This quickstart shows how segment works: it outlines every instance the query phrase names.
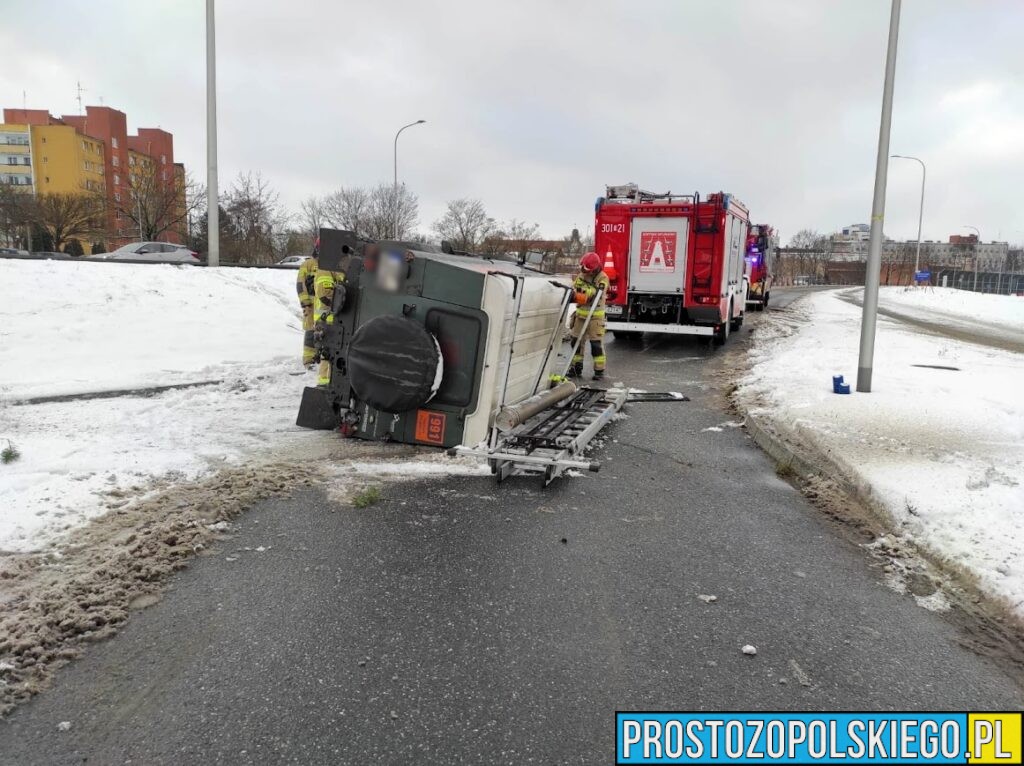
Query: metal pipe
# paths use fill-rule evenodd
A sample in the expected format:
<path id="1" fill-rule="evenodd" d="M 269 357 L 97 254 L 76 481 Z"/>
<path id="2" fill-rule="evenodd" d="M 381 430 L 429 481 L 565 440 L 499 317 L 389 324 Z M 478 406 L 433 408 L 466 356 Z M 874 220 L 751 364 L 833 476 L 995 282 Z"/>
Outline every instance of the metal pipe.
<path id="1" fill-rule="evenodd" d="M 873 369 L 873 357 L 877 315 L 885 201 L 891 120 L 901 0 L 892 0 L 890 23 L 884 81 L 873 199 L 868 262 L 867 261 L 858 366 L 857 392 L 870 392 Z"/>
<path id="2" fill-rule="evenodd" d="M 567 381 L 545 391 L 534 395 L 516 404 L 502 407 L 494 417 L 494 426 L 498 431 L 506 432 L 511 430 L 525 422 L 530 418 L 551 406 L 573 395 L 577 390 L 575 384 Z"/>
<path id="3" fill-rule="evenodd" d="M 976 233 L 976 241 L 973 246 L 974 264 L 974 275 L 972 291 L 977 291 L 978 269 L 978 246 L 981 242 L 980 232 L 978 228 L 970 225 L 965 225 L 961 227 L 971 229 Z"/>

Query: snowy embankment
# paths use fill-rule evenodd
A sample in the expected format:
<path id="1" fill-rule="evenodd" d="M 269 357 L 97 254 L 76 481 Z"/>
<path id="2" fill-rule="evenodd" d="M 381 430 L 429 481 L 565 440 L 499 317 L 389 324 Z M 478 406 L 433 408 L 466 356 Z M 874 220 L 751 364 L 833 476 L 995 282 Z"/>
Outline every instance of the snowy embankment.
<path id="1" fill-rule="evenodd" d="M 752 415 L 784 435 L 827 455 L 852 481 L 869 490 L 889 512 L 895 532 L 976 575 L 983 589 L 1004 599 L 1024 616 L 1024 400 L 1019 393 L 1024 376 L 1024 355 L 928 333 L 896 320 L 879 317 L 872 394 L 833 395 L 832 375 L 845 374 L 847 382 L 855 382 L 861 309 L 841 299 L 841 290 L 808 295 L 789 312 L 768 318 L 751 353 L 751 370 L 740 382 L 738 400 Z M 1020 326 L 1024 299 L 962 294 L 897 292 L 883 289 L 882 305 L 909 305 L 934 325 L 957 321 L 950 314 L 971 315 L 982 309 L 984 316 Z"/>
<path id="2" fill-rule="evenodd" d="M 191 480 L 217 468 L 296 443 L 299 436 L 316 437 L 293 426 L 305 377 L 301 364 L 302 321 L 295 296 L 294 270 L 212 269 L 173 266 L 0 260 L 0 447 L 9 439 L 21 453 L 19 460 L 0 466 L 0 552 L 36 550 L 55 539 L 57 535 L 152 487 L 152 479 Z M 152 395 L 25 404 L 24 400 L 210 381 L 215 384 Z"/>

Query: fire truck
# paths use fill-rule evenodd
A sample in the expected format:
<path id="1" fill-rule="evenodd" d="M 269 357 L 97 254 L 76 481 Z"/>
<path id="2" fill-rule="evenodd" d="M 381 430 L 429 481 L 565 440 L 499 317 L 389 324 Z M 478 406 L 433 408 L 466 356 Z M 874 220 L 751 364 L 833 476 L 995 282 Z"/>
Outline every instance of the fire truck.
<path id="1" fill-rule="evenodd" d="M 770 225 L 751 225 L 747 240 L 746 255 L 746 273 L 749 286 L 746 304 L 758 311 L 765 309 L 768 305 L 774 277 L 774 264 L 778 239 L 776 233 Z"/>
<path id="2" fill-rule="evenodd" d="M 721 345 L 743 323 L 747 298 L 745 256 L 749 225 L 749 211 L 735 196 L 719 191 L 702 199 L 699 193 L 688 195 L 662 194 L 643 191 L 635 184 L 607 186 L 605 196 L 598 198 L 595 207 L 595 250 L 604 258 L 604 269 L 611 283 L 607 300 L 607 328 L 619 337 L 651 332 L 708 336 Z"/>

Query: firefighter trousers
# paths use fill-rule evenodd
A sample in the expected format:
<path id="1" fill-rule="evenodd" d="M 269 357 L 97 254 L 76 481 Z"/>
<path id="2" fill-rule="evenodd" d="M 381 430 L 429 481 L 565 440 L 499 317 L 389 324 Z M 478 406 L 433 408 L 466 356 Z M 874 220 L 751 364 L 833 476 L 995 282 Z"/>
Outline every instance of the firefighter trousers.
<path id="1" fill-rule="evenodd" d="M 603 346 L 603 339 L 605 332 L 605 317 L 592 317 L 585 333 L 581 332 L 586 315 L 576 314 L 570 331 L 574 346 L 582 334 L 589 344 L 595 372 L 603 372 L 606 367 L 606 358 Z M 574 368 L 581 369 L 584 359 L 584 348 L 582 343 L 573 358 L 572 363 Z"/>

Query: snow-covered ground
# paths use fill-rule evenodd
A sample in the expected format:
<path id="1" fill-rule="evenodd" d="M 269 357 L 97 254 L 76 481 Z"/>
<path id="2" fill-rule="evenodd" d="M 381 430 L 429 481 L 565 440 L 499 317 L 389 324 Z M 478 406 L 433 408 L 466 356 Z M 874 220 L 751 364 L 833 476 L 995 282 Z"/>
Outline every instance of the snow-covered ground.
<path id="1" fill-rule="evenodd" d="M 751 370 L 740 382 L 739 400 L 753 414 L 830 455 L 853 480 L 868 487 L 890 512 L 897 532 L 975 573 L 988 592 L 1004 597 L 1020 614 L 1024 614 L 1024 397 L 1024 355 L 931 334 L 904 323 L 880 317 L 876 342 L 872 394 L 833 395 L 832 376 L 843 373 L 851 384 L 856 380 L 860 309 L 841 299 L 841 290 L 813 294 L 765 322 L 752 351 Z M 916 293 L 883 289 L 883 305 L 908 305 L 932 323 L 954 322 L 956 313 L 981 313 L 1010 323 L 1021 322 L 1024 299 L 935 291 Z"/>
<path id="2" fill-rule="evenodd" d="M 150 486 L 154 478 L 186 482 L 218 467 L 278 452 L 303 449 L 331 436 L 300 430 L 294 424 L 302 387 L 309 383 L 300 362 L 302 332 L 292 270 L 212 269 L 173 266 L 0 260 L 0 447 L 9 439 L 21 453 L 20 459 L 0 467 L 0 551 L 36 550 L 76 525 Z M 25 404 L 18 401 L 39 397 L 147 387 L 198 381 L 223 382 L 153 395 Z"/>
<path id="3" fill-rule="evenodd" d="M 984 294 L 950 288 L 932 287 L 881 287 L 879 300 L 880 306 L 934 321 L 938 319 L 963 319 L 997 326 L 1001 329 L 1024 333 L 1024 297 Z"/>

